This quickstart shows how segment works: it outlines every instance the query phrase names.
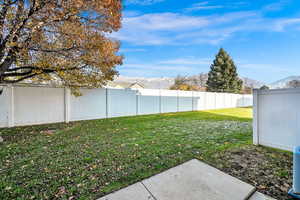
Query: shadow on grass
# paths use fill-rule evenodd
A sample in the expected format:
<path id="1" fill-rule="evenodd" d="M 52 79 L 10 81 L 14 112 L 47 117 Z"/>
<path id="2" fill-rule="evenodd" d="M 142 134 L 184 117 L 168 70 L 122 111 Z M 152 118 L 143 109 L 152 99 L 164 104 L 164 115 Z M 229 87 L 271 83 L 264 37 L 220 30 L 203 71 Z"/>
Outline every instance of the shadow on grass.
<path id="1" fill-rule="evenodd" d="M 60 131 L 69 129 L 80 123 L 78 122 L 72 122 L 70 123 L 60 123 L 46 124 L 40 125 L 22 126 L 10 128 L 0 128 L 0 134 L 4 139 L 5 142 L 12 142 L 20 140 L 24 140 L 36 137 L 36 136 L 45 135 L 49 135 L 53 133 L 55 131 Z"/>

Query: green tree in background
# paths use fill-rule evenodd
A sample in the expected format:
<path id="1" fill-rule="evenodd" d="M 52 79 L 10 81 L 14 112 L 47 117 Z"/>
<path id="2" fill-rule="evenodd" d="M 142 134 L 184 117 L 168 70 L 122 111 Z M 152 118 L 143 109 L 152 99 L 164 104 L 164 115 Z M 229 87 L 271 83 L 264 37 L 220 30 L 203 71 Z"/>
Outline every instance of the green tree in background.
<path id="1" fill-rule="evenodd" d="M 208 75 L 207 88 L 208 91 L 213 92 L 223 92 L 236 93 L 240 93 L 242 88 L 243 82 L 238 76 L 237 72 L 236 67 L 232 59 L 226 51 L 222 48 L 221 48 L 216 56 L 216 57 L 211 66 L 211 69 Z"/>

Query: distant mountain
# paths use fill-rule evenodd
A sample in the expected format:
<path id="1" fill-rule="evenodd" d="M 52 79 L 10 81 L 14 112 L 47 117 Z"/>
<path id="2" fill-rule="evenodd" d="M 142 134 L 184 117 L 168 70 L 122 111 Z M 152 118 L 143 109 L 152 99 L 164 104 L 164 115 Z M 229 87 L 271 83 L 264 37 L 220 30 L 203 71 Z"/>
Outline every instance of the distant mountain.
<path id="1" fill-rule="evenodd" d="M 128 83 L 134 83 L 136 82 L 141 84 L 144 85 L 145 88 L 152 89 L 168 89 L 174 84 L 175 78 L 171 77 L 154 78 L 138 77 L 134 77 L 118 76 L 114 81 L 114 83 L 123 83 L 121 84 Z M 243 77 L 241 78 L 246 86 L 251 87 L 258 88 L 265 84 L 264 83 L 245 77 Z M 200 75 L 194 75 L 189 77 L 194 78 L 195 78 Z M 207 77 L 207 74 L 202 74 L 206 77 Z"/>
<path id="2" fill-rule="evenodd" d="M 157 78 L 136 77 L 134 77 L 118 76 L 114 81 L 114 83 L 134 83 L 136 82 L 142 84 L 145 88 L 150 89 L 167 89 L 172 85 L 174 84 L 174 78 L 167 77 Z"/>
<path id="3" fill-rule="evenodd" d="M 244 85 L 246 85 L 248 87 L 255 88 L 259 88 L 263 86 L 264 85 L 266 84 L 264 83 L 263 82 L 252 79 L 245 77 L 241 77 L 241 78 L 243 81 Z"/>
<path id="4" fill-rule="evenodd" d="M 287 87 L 287 83 L 293 80 L 299 80 L 300 82 L 300 76 L 289 76 L 289 77 L 279 80 L 273 83 L 269 84 L 269 87 L 272 89 L 285 88 Z"/>

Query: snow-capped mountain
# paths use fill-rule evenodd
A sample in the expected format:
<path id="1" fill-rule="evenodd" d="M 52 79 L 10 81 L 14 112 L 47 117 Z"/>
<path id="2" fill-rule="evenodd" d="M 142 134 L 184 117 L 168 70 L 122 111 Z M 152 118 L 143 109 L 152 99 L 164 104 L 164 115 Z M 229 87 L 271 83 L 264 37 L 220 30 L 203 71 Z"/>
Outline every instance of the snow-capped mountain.
<path id="1" fill-rule="evenodd" d="M 248 87 L 255 88 L 259 88 L 263 86 L 264 85 L 266 84 L 264 83 L 263 82 L 252 79 L 245 77 L 241 77 L 242 81 L 243 79 L 243 84 Z"/>
<path id="2" fill-rule="evenodd" d="M 171 77 L 152 78 L 140 77 L 133 77 L 119 76 L 113 81 L 116 83 L 134 83 L 136 82 L 141 84 L 144 85 L 145 88 L 152 89 L 168 89 L 172 84 L 173 86 L 174 82 L 175 79 Z"/>
<path id="3" fill-rule="evenodd" d="M 288 83 L 293 80 L 299 80 L 300 82 L 300 76 L 289 76 L 289 77 L 279 80 L 273 83 L 269 84 L 269 86 L 271 89 L 286 88 Z"/>
<path id="4" fill-rule="evenodd" d="M 168 89 L 174 84 L 175 78 L 173 77 L 150 78 L 144 77 L 132 77 L 120 76 L 115 78 L 114 83 L 121 83 L 119 84 L 126 83 L 137 83 L 135 82 L 142 84 L 145 88 L 152 89 Z M 245 77 L 243 77 L 241 78 L 246 86 L 251 87 L 258 88 L 265 84 L 264 83 Z M 199 75 L 193 75 L 195 76 L 191 76 L 191 77 L 195 77 Z"/>

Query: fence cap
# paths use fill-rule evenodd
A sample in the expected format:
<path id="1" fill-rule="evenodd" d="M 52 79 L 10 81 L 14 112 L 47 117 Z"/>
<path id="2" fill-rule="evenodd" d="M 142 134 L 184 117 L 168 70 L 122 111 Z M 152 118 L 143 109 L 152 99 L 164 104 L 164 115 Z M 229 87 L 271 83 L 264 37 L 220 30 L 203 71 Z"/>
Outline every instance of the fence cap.
<path id="1" fill-rule="evenodd" d="M 294 146 L 294 154 L 296 154 L 300 155 L 300 146 L 296 146 L 295 148 Z"/>

